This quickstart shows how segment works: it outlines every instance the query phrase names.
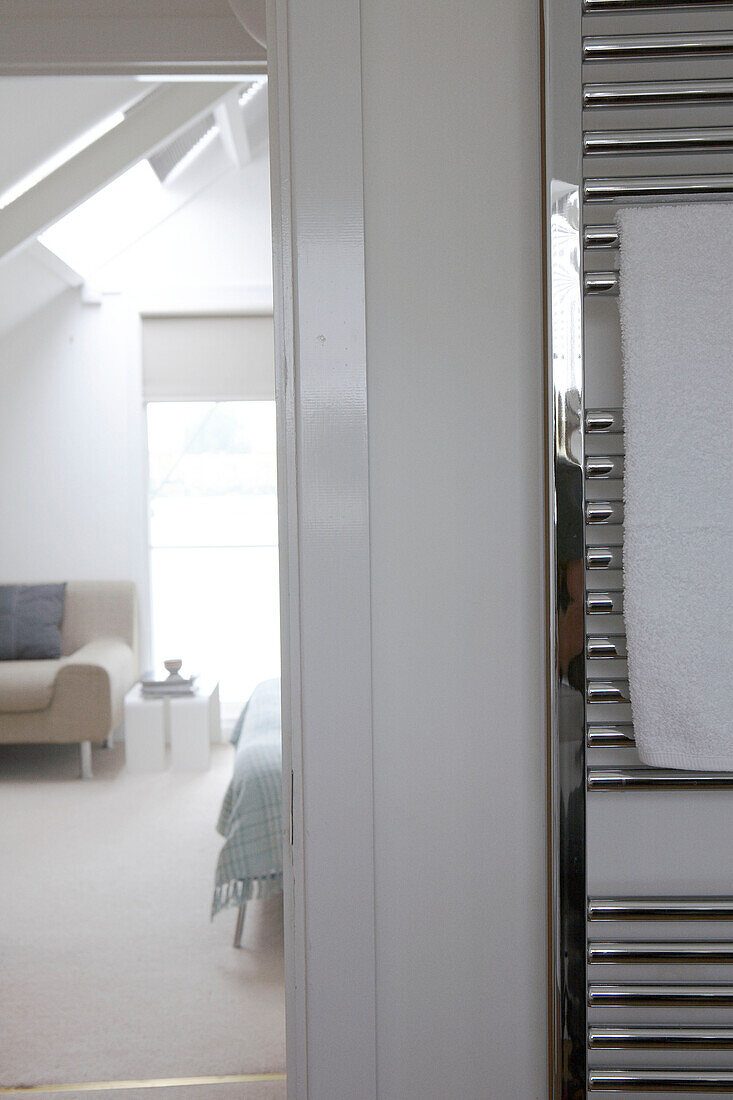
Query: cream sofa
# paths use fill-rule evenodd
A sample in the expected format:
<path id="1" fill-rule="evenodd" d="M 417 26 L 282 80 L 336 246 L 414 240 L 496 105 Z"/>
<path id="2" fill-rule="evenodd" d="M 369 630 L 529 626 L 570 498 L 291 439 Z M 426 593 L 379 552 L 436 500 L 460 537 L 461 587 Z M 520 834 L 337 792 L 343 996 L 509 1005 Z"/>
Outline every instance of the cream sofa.
<path id="1" fill-rule="evenodd" d="M 80 743 L 82 777 L 91 777 L 91 743 L 105 743 L 122 720 L 124 694 L 139 678 L 138 613 L 136 586 L 130 581 L 77 581 L 67 583 L 63 618 L 61 626 L 62 656 L 57 660 L 0 661 L 0 743 Z"/>

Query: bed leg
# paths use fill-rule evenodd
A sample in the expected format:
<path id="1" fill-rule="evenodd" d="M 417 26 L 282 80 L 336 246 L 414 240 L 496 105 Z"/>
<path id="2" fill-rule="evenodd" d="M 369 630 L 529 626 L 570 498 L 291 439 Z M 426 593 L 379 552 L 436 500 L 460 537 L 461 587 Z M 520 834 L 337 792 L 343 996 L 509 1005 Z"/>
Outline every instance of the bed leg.
<path id="1" fill-rule="evenodd" d="M 92 766 L 91 741 L 85 741 L 80 743 L 80 770 L 81 778 L 85 780 L 93 778 Z"/>
<path id="2" fill-rule="evenodd" d="M 238 909 L 233 944 L 234 948 L 241 948 L 241 943 L 246 910 L 246 901 Z"/>

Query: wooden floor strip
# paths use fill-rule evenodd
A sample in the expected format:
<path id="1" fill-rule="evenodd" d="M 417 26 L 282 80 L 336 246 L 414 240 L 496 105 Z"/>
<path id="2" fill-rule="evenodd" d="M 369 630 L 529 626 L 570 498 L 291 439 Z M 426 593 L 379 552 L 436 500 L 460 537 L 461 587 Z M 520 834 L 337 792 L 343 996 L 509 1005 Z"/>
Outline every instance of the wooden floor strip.
<path id="1" fill-rule="evenodd" d="M 140 1089 L 240 1083 L 266 1083 L 286 1080 L 286 1073 L 272 1073 L 216 1075 L 197 1077 L 178 1077 L 115 1081 L 88 1082 L 63 1084 L 24 1085 L 0 1085 L 0 1095 L 19 1095 L 37 1093 L 70 1092 L 71 1091 L 84 1092 Z"/>

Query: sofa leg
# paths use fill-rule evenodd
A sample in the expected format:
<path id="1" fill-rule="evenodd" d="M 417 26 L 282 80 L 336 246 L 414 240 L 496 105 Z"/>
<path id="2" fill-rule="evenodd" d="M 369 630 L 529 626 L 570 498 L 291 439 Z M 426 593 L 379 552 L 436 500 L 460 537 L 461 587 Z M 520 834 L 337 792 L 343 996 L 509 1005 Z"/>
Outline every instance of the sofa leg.
<path id="1" fill-rule="evenodd" d="M 85 741 L 80 743 L 80 773 L 82 779 L 90 779 L 93 777 L 92 766 L 91 741 Z"/>
<path id="2" fill-rule="evenodd" d="M 238 908 L 233 945 L 236 948 L 241 948 L 241 943 L 246 910 L 246 903 L 244 903 Z"/>

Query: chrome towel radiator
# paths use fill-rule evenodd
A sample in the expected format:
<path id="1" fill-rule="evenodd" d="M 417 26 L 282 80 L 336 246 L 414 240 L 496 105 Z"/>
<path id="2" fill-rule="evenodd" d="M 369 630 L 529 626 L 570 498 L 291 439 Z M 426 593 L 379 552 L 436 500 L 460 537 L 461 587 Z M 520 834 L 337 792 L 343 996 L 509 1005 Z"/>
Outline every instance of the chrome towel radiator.
<path id="1" fill-rule="evenodd" d="M 733 0 L 540 0 L 543 26 L 549 496 L 550 623 L 551 993 L 552 1100 L 633 1093 L 639 1096 L 733 1094 L 733 775 L 653 769 L 643 766 L 635 753 L 626 664 L 622 577 L 624 448 L 615 212 L 620 204 L 733 199 Z M 674 548 L 660 548 L 660 569 Z"/>

